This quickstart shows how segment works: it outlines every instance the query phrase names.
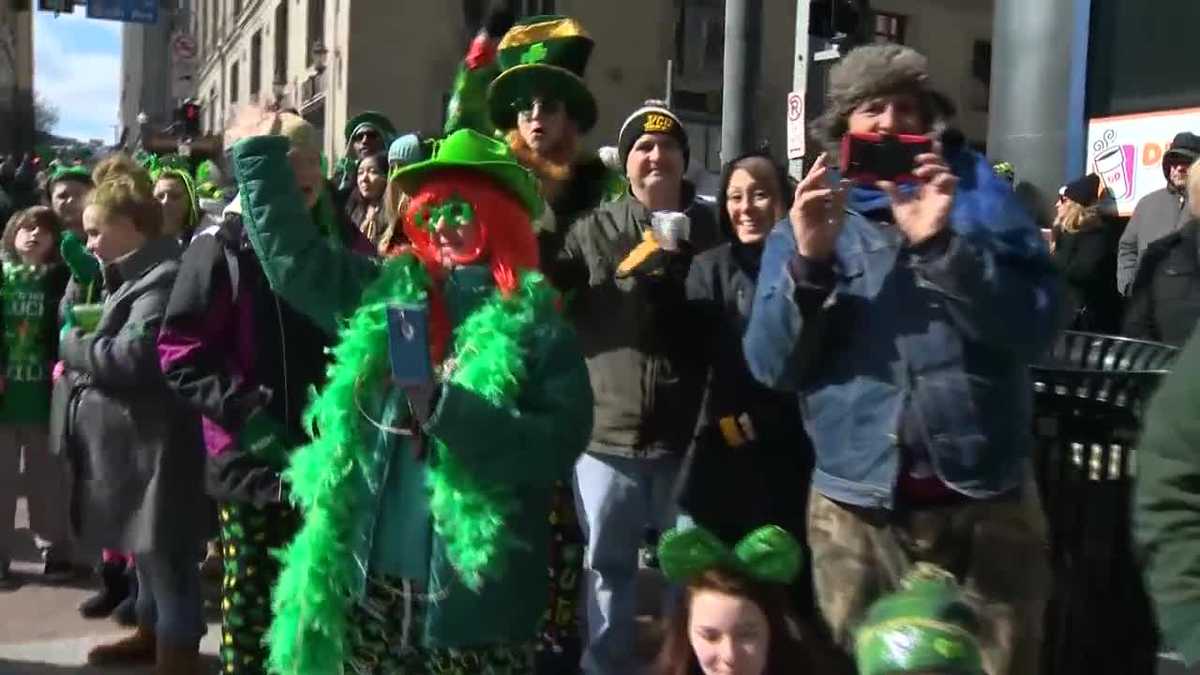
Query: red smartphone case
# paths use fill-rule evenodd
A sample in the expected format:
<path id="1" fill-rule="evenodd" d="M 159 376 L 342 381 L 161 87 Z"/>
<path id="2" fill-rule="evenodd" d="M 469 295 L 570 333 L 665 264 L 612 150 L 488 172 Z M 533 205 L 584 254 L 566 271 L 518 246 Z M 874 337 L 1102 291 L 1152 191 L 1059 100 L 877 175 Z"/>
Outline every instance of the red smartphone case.
<path id="1" fill-rule="evenodd" d="M 905 134 L 889 135 L 874 133 L 847 133 L 842 137 L 839 167 L 842 177 L 864 184 L 872 184 L 882 180 L 897 182 L 916 182 L 916 177 L 912 174 L 914 159 L 918 155 L 932 151 L 932 141 L 926 136 Z"/>

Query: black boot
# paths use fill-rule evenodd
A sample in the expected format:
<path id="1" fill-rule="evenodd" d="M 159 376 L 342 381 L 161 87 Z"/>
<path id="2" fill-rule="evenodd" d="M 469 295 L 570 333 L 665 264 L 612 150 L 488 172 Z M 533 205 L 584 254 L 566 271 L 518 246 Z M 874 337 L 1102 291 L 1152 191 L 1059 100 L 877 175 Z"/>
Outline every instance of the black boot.
<path id="1" fill-rule="evenodd" d="M 130 590 L 125 563 L 119 563 L 105 562 L 100 565 L 99 574 L 101 581 L 101 589 L 97 594 L 86 600 L 79 607 L 79 613 L 86 618 L 101 618 L 109 616 L 118 605 L 130 595 Z"/>
<path id="2" fill-rule="evenodd" d="M 129 591 L 127 596 L 113 611 L 112 615 L 116 622 L 123 626 L 132 627 L 136 627 L 138 623 L 136 609 L 136 604 L 138 596 L 138 582 L 136 572 L 136 568 L 128 568 L 125 574 L 127 580 Z"/>

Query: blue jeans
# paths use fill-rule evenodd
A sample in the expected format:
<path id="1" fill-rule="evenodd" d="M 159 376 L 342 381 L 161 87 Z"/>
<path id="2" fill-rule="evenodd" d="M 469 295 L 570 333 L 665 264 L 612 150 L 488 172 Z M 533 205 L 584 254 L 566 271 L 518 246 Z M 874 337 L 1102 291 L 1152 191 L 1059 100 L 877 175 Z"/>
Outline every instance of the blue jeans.
<path id="1" fill-rule="evenodd" d="M 647 460 L 586 453 L 577 460 L 575 486 L 578 513 L 587 543 L 584 565 L 588 630 L 588 641 L 581 666 L 588 675 L 623 675 L 636 671 L 635 642 L 636 583 L 638 567 L 638 552 L 648 527 L 664 531 L 675 524 L 675 507 L 671 498 L 680 463 L 676 458 Z"/>
<path id="2" fill-rule="evenodd" d="M 138 595 L 136 608 L 139 624 L 154 631 L 159 643 L 178 649 L 188 649 L 197 647 L 206 630 L 203 614 L 197 552 L 185 553 L 154 551 L 136 554 L 135 562 L 138 581 Z"/>

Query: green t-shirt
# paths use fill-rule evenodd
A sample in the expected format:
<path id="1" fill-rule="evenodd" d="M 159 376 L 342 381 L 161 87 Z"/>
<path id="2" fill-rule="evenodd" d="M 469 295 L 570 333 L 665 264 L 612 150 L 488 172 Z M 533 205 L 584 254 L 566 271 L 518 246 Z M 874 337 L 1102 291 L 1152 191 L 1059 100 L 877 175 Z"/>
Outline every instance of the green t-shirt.
<path id="1" fill-rule="evenodd" d="M 46 423 L 49 418 L 52 361 L 50 326 L 46 319 L 47 276 L 52 267 L 5 263 L 0 288 L 2 304 L 5 346 L 7 350 L 7 390 L 0 399 L 0 423 Z"/>

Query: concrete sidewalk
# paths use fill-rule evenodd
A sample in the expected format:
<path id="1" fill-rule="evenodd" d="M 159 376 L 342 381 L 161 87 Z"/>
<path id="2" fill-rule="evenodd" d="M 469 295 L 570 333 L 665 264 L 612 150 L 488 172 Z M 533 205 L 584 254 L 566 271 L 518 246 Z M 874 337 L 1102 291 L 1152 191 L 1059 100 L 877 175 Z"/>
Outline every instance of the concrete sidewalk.
<path id="1" fill-rule="evenodd" d="M 76 606 L 95 591 L 95 580 L 86 577 L 67 585 L 41 585 L 37 579 L 41 566 L 27 529 L 27 521 L 24 500 L 18 503 L 17 524 L 22 546 L 17 552 L 12 568 L 25 583 L 15 591 L 0 593 L 0 675 L 46 675 L 58 673 L 109 674 L 151 674 L 152 668 L 124 669 L 94 669 L 85 666 L 86 652 L 95 645 L 127 634 L 131 631 L 110 620 L 85 620 L 79 614 Z M 219 624 L 211 623 L 202 644 L 202 652 L 208 656 L 206 663 L 207 672 L 216 673 L 219 667 L 216 655 L 220 639 Z"/>

